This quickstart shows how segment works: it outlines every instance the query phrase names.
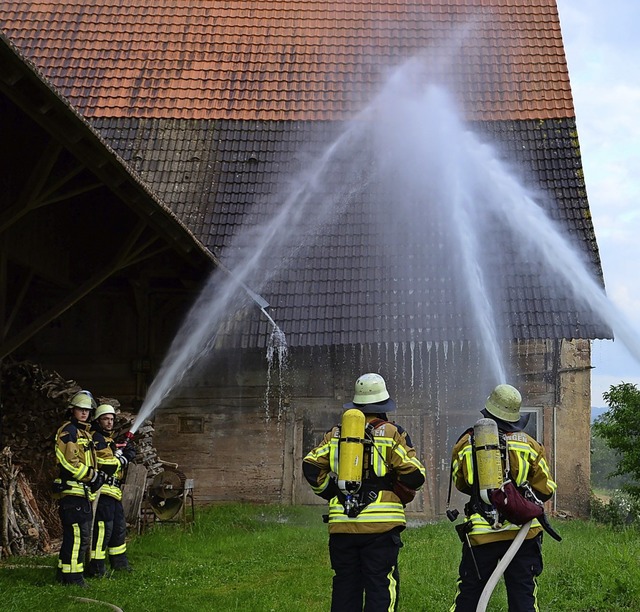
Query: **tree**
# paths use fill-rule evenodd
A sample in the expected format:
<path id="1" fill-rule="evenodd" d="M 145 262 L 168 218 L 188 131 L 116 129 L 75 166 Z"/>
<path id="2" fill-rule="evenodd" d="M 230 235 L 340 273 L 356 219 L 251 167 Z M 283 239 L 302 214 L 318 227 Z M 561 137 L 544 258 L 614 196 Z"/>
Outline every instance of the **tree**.
<path id="1" fill-rule="evenodd" d="M 632 383 L 623 383 L 611 386 L 609 391 L 602 394 L 610 409 L 594 422 L 593 427 L 595 434 L 604 439 L 613 450 L 617 452 L 619 458 L 613 476 L 630 476 L 629 482 L 621 487 L 635 498 L 640 499 L 640 390 Z"/>
<path id="2" fill-rule="evenodd" d="M 592 427 L 591 438 L 591 485 L 593 489 L 613 490 L 622 488 L 624 484 L 629 484 L 632 479 L 627 475 L 621 476 L 613 474 L 617 468 L 617 463 L 620 457 L 619 453 L 612 449 L 606 440 L 602 437 Z"/>

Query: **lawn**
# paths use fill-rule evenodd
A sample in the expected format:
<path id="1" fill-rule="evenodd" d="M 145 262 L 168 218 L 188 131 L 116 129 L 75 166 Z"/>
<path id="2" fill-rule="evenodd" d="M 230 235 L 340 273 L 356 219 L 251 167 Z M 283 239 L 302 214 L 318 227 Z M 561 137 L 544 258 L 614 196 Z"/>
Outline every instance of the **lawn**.
<path id="1" fill-rule="evenodd" d="M 59 610 L 67 612 L 109 609 L 107 605 L 81 602 L 78 597 L 108 602 L 127 612 L 235 611 L 250 612 L 327 612 L 329 605 L 332 572 L 329 567 L 326 526 L 321 521 L 322 508 L 245 505 L 233 504 L 198 509 L 195 523 L 185 529 L 175 524 L 159 524 L 129 542 L 129 556 L 135 572 L 92 581 L 88 590 L 54 584 L 55 557 L 7 559 L 0 564 L 0 608 L 4 611 Z M 554 520 L 553 524 L 565 539 L 560 543 L 546 537 L 544 547 L 545 570 L 539 581 L 540 610 L 554 612 L 600 612 L 635 611 L 640 610 L 640 531 L 632 529 L 616 530 L 592 522 Z M 405 544 L 400 557 L 401 584 L 400 610 L 406 612 L 447 611 L 454 594 L 460 547 L 453 525 L 445 521 L 431 524 L 411 524 L 402 536 Z M 503 585 L 499 585 L 487 610 L 492 612 L 507 611 Z"/>

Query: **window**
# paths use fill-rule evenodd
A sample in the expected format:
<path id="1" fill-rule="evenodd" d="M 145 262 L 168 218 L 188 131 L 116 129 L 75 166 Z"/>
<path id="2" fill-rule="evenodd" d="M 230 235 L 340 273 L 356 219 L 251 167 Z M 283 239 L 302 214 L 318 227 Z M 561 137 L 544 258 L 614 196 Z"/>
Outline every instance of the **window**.
<path id="1" fill-rule="evenodd" d="M 204 433 L 204 417 L 192 417 L 179 417 L 179 433 Z"/>
<path id="2" fill-rule="evenodd" d="M 523 407 L 521 409 L 521 413 L 525 414 L 527 413 L 531 415 L 527 425 L 524 430 L 528 434 L 533 437 L 538 441 L 542 443 L 543 435 L 543 427 L 542 408 L 540 407 L 535 408 Z"/>

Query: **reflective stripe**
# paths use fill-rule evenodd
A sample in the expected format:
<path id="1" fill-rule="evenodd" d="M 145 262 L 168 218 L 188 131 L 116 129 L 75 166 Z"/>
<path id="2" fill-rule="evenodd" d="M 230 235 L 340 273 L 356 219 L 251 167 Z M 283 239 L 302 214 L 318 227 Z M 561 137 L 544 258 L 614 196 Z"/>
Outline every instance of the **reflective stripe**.
<path id="1" fill-rule="evenodd" d="M 96 526 L 98 534 L 95 542 L 94 547 L 91 552 L 91 559 L 101 560 L 106 558 L 104 547 L 105 527 L 104 521 L 98 521 Z"/>
<path id="2" fill-rule="evenodd" d="M 121 545 L 116 547 L 110 547 L 108 550 L 109 555 L 112 556 L 120 555 L 125 553 L 126 551 L 126 542 Z"/>
<path id="3" fill-rule="evenodd" d="M 393 448 L 393 452 L 397 454 L 401 459 L 403 463 L 412 465 L 421 471 L 425 476 L 426 472 L 425 469 L 417 458 L 418 457 L 409 457 L 408 453 L 406 448 L 399 444 L 395 444 Z"/>
<path id="4" fill-rule="evenodd" d="M 79 523 L 73 523 L 73 544 L 71 556 L 71 561 L 69 567 L 69 573 L 79 573 L 83 572 L 83 561 L 78 559 L 81 543 L 81 535 Z M 63 567 L 63 573 L 64 571 L 64 565 Z"/>
<path id="5" fill-rule="evenodd" d="M 118 500 L 122 500 L 122 490 L 119 486 L 110 485 L 105 483 L 101 489 L 101 495 L 106 495 L 114 498 Z"/>
<path id="6" fill-rule="evenodd" d="M 394 566 L 387 576 L 388 581 L 389 585 L 389 594 L 390 604 L 388 608 L 388 612 L 394 612 L 396 608 L 396 604 L 398 591 L 398 585 L 397 581 L 394 576 L 395 566 Z"/>
<path id="7" fill-rule="evenodd" d="M 305 456 L 304 461 L 317 465 L 323 462 L 322 460 L 330 453 L 330 444 L 324 444 L 312 450 Z M 321 495 L 330 484 L 330 478 L 328 476 L 320 483 L 316 486 L 310 483 L 313 491 L 316 495 Z"/>
<path id="8" fill-rule="evenodd" d="M 76 467 L 69 463 L 66 458 L 64 454 L 60 448 L 56 447 L 55 450 L 57 459 L 61 466 L 65 469 L 77 479 L 80 480 L 86 477 L 89 471 L 89 466 L 85 464 L 81 464 L 80 466 Z"/>
<path id="9" fill-rule="evenodd" d="M 88 486 L 83 483 L 71 480 L 69 481 L 65 481 L 65 488 L 61 491 L 61 495 L 66 496 L 66 495 L 86 498 L 90 501 L 94 500 L 96 496 L 96 493 L 91 491 Z"/>
<path id="10" fill-rule="evenodd" d="M 473 457 L 472 448 L 470 444 L 464 448 L 462 453 L 462 457 L 466 465 L 467 471 L 467 477 L 468 483 L 471 487 L 474 483 Z"/>
<path id="11" fill-rule="evenodd" d="M 339 429 L 331 440 L 328 446 L 329 457 L 329 461 L 330 467 L 333 472 L 337 474 L 339 473 L 338 465 L 339 465 L 338 455 L 339 445 Z"/>
<path id="12" fill-rule="evenodd" d="M 472 530 L 469 533 L 469 535 L 475 535 L 491 533 L 493 534 L 508 531 L 516 531 L 520 529 L 522 525 L 516 525 L 506 521 L 501 529 L 493 529 L 489 523 L 479 514 L 475 513 L 466 522 L 471 522 L 473 526 Z M 537 519 L 533 519 L 532 523 L 530 528 L 542 527 Z"/>
<path id="13" fill-rule="evenodd" d="M 406 521 L 403 507 L 401 503 L 392 501 L 384 502 L 378 501 L 382 493 L 378 493 L 378 498 L 374 501 L 366 506 L 356 517 L 351 518 L 344 513 L 344 509 L 337 497 L 331 499 L 329 507 L 329 523 L 388 522 L 396 523 L 404 525 Z"/>
<path id="14" fill-rule="evenodd" d="M 377 476 L 383 476 L 387 474 L 387 467 L 383 459 L 385 455 L 385 447 L 389 446 L 387 438 L 374 438 L 374 442 L 375 448 L 371 448 L 371 459 L 374 472 Z"/>

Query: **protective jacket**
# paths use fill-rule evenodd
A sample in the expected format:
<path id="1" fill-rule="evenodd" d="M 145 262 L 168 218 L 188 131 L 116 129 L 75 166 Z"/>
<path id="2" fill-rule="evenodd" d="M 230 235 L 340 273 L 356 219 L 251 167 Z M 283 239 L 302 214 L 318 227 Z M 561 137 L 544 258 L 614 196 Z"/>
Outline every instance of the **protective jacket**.
<path id="1" fill-rule="evenodd" d="M 372 442 L 365 450 L 362 486 L 360 494 L 365 495 L 368 502 L 354 518 L 346 515 L 343 504 L 344 499 L 338 488 L 335 476 L 338 472 L 340 427 L 336 426 L 326 433 L 321 443 L 307 454 L 303 461 L 303 470 L 305 477 L 317 495 L 329 501 L 329 533 L 362 533 L 366 534 L 383 533 L 392 529 L 406 526 L 404 506 L 399 496 L 394 490 L 399 485 L 414 490 L 420 489 L 425 480 L 425 468 L 418 459 L 406 433 L 401 427 L 380 419 L 373 415 L 365 415 L 367 423 L 371 425 Z"/>
<path id="2" fill-rule="evenodd" d="M 471 502 L 467 505 L 465 523 L 472 522 L 469 534 L 470 541 L 473 546 L 492 542 L 514 539 L 521 526 L 513 524 L 505 520 L 500 529 L 494 529 L 480 513 L 475 511 L 474 486 L 473 451 L 470 432 L 465 432 L 452 450 L 452 479 L 457 489 L 472 496 Z M 544 447 L 522 430 L 515 432 L 500 432 L 505 436 L 508 452 L 511 477 L 516 486 L 521 486 L 526 483 L 530 485 L 539 500 L 544 502 L 551 498 L 557 487 L 551 476 L 545 455 Z M 541 523 L 535 518 L 526 539 L 532 539 L 542 531 Z"/>
<path id="3" fill-rule="evenodd" d="M 101 491 L 101 495 L 109 496 L 118 500 L 122 499 L 122 487 L 124 476 L 124 469 L 122 463 L 116 455 L 117 448 L 115 442 L 111 436 L 106 432 L 94 421 L 91 429 L 95 446 L 98 469 L 106 473 L 109 477 L 102 486 Z"/>
<path id="4" fill-rule="evenodd" d="M 57 497 L 70 495 L 74 496 L 85 497 L 91 501 L 95 498 L 95 493 L 91 492 L 88 483 L 94 478 L 97 468 L 97 460 L 89 423 L 80 422 L 73 417 L 60 427 L 55 436 L 55 454 L 59 469 L 59 477 L 54 480 L 54 490 Z"/>

